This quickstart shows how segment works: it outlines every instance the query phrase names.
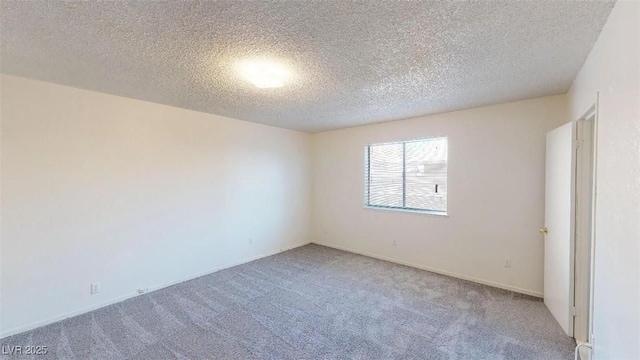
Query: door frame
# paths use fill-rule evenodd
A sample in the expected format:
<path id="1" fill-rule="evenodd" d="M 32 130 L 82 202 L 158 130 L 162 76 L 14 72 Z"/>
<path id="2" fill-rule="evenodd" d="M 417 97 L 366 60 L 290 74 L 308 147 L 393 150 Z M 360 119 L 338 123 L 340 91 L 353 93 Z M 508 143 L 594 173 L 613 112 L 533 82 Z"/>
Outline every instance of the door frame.
<path id="1" fill-rule="evenodd" d="M 575 166 L 574 170 L 575 174 L 573 185 L 574 198 L 572 214 L 573 227 L 572 232 L 572 247 L 571 302 L 573 308 L 572 335 L 578 343 L 593 342 L 593 306 L 595 259 L 595 220 L 596 210 L 597 168 L 598 103 L 599 93 L 595 101 L 585 113 L 579 119 L 575 120 Z M 585 155 L 590 169 L 585 169 Z M 588 251 L 578 252 L 578 245 L 583 251 L 586 246 Z M 589 186 L 584 188 L 583 184 Z"/>

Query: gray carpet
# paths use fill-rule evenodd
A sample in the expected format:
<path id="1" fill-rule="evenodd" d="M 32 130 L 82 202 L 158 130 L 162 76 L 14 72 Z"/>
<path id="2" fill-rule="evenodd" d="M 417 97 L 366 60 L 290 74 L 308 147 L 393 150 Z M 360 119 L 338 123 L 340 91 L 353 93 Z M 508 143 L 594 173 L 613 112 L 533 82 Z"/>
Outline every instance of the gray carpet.
<path id="1" fill-rule="evenodd" d="M 566 336 L 539 299 L 316 245 L 308 245 L 303 247 L 205 276 L 2 340 L 2 346 L 47 345 L 48 353 L 44 356 L 2 357 L 14 359 L 228 359 L 571 359 L 574 341 Z"/>

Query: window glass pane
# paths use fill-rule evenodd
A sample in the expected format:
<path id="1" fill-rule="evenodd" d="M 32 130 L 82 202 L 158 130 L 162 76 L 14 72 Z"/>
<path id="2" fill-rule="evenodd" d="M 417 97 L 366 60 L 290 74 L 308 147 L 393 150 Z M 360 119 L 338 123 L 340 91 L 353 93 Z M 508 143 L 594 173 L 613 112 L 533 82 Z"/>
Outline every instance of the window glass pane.
<path id="1" fill-rule="evenodd" d="M 393 144 L 370 145 L 369 150 L 369 179 L 368 206 L 403 207 L 403 143 L 395 143 Z"/>
<path id="2" fill-rule="evenodd" d="M 405 146 L 406 165 L 405 208 L 421 209 L 437 211 L 446 211 L 447 207 L 447 139 L 435 139 L 425 141 L 407 142 Z"/>

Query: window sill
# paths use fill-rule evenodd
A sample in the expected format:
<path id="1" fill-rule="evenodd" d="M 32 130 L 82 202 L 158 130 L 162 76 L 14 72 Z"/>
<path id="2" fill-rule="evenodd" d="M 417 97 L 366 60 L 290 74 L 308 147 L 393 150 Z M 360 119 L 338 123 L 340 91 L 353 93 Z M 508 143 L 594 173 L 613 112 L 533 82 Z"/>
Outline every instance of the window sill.
<path id="1" fill-rule="evenodd" d="M 448 213 L 444 212 L 437 211 L 421 210 L 415 210 L 395 208 L 389 208 L 369 206 L 364 205 L 364 210 L 385 211 L 404 213 L 407 213 L 417 215 L 431 216 L 448 218 L 449 217 Z"/>

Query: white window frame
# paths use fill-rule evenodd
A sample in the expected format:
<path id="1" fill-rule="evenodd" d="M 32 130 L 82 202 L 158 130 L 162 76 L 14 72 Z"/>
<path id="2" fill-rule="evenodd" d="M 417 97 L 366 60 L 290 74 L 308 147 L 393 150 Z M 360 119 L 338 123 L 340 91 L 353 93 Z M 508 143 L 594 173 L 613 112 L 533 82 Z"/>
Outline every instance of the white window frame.
<path id="1" fill-rule="evenodd" d="M 370 147 L 373 146 L 382 145 L 403 144 L 403 198 L 406 198 L 406 185 L 404 175 L 406 165 L 405 158 L 406 157 L 405 146 L 407 143 L 420 142 L 445 139 L 447 142 L 447 169 L 446 173 L 447 181 L 447 190 L 449 187 L 449 157 L 448 150 L 449 140 L 447 136 L 437 136 L 439 137 L 434 137 L 415 139 L 403 141 L 388 142 L 367 144 L 365 147 L 364 158 L 365 181 L 364 191 L 364 209 L 400 212 L 448 217 L 449 207 L 449 192 L 447 191 L 447 210 L 435 210 L 400 207 L 385 206 L 377 205 L 369 205 L 370 174 L 369 169 L 369 161 Z"/>

